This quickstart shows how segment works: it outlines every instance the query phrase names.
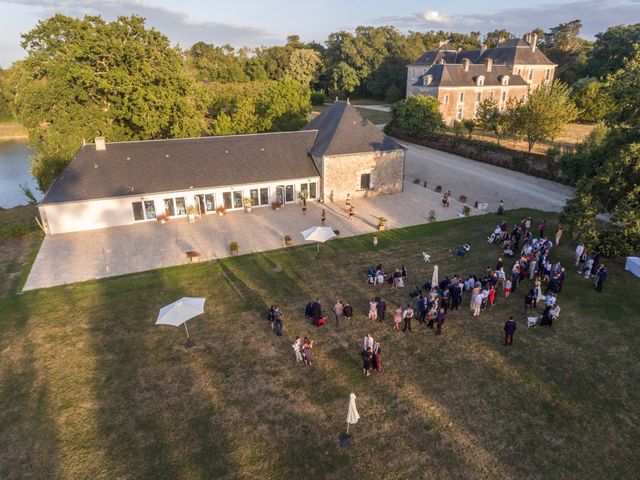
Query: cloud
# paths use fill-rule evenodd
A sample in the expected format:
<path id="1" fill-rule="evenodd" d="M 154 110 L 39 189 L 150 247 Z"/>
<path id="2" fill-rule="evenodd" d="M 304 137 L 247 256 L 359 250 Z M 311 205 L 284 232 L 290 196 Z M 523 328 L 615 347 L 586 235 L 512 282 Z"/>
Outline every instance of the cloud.
<path id="1" fill-rule="evenodd" d="M 148 26 L 152 26 L 169 37 L 174 42 L 187 48 L 197 41 L 203 41 L 216 44 L 230 44 L 238 47 L 243 46 L 260 46 L 264 44 L 272 44 L 282 40 L 264 29 L 255 27 L 210 21 L 200 21 L 192 19 L 184 13 L 151 4 L 147 1 L 141 0 L 4 0 L 5 2 L 39 8 L 38 16 L 43 19 L 52 16 L 55 12 L 75 17 L 81 17 L 85 15 L 99 15 L 108 20 L 112 20 L 119 16 L 135 14 L 146 18 Z"/>
<path id="2" fill-rule="evenodd" d="M 442 12 L 428 11 L 402 16 L 389 16 L 372 19 L 371 23 L 379 25 L 394 25 L 402 29 L 420 30 L 445 27 L 454 31 L 477 31 L 486 32 L 502 28 L 520 34 L 538 27 L 545 29 L 579 18 L 583 23 L 582 36 L 589 38 L 613 25 L 634 23 L 640 21 L 640 12 L 637 0 L 575 0 L 564 3 L 554 3 L 508 8 L 492 11 L 477 13 L 472 12 L 450 16 Z"/>

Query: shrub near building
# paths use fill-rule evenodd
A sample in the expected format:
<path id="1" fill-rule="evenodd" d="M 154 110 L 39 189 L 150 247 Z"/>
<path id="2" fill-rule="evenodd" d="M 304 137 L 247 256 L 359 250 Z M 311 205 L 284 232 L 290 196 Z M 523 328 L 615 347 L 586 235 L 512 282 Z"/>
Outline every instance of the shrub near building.
<path id="1" fill-rule="evenodd" d="M 430 135 L 442 131 L 444 124 L 438 101 L 435 97 L 427 96 L 415 96 L 408 99 L 397 102 L 392 106 L 392 119 L 388 126 L 391 129 L 396 128 L 405 132 L 413 137 L 424 138 Z"/>

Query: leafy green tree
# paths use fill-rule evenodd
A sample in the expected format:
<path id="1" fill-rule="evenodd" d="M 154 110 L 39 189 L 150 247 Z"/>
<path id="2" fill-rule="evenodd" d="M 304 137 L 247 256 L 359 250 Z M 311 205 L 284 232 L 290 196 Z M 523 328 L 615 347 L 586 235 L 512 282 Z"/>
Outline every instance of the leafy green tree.
<path id="1" fill-rule="evenodd" d="M 552 28 L 541 37 L 540 48 L 548 57 L 551 60 L 558 65 L 556 77 L 566 83 L 571 84 L 584 75 L 584 64 L 591 47 L 591 43 L 579 37 L 582 26 L 581 20 L 574 20 L 566 23 L 562 23 L 557 26 Z"/>
<path id="2" fill-rule="evenodd" d="M 418 95 L 396 102 L 392 107 L 392 117 L 391 124 L 392 128 L 398 128 L 406 132 L 411 136 L 418 138 L 424 138 L 431 134 L 439 132 L 443 129 L 444 124 L 440 110 L 438 101 L 435 97 L 422 95 Z"/>
<path id="3" fill-rule="evenodd" d="M 269 80 L 268 75 L 264 67 L 262 62 L 257 58 L 250 58 L 246 60 L 244 67 L 244 72 L 248 77 L 250 81 L 260 81 L 260 82 Z"/>
<path id="4" fill-rule="evenodd" d="M 13 98 L 11 92 L 12 91 L 9 79 L 9 73 L 1 68 L 0 69 L 0 121 L 11 121 L 14 117 Z"/>
<path id="5" fill-rule="evenodd" d="M 570 90 L 568 86 L 556 80 L 551 86 L 541 86 L 532 91 L 524 102 L 519 103 L 515 108 L 518 125 L 517 131 L 521 132 L 527 141 L 530 152 L 535 144 L 542 141 L 555 138 L 566 124 L 577 118 L 578 111 L 570 95 Z"/>
<path id="6" fill-rule="evenodd" d="M 636 48 L 640 43 L 640 22 L 632 25 L 621 25 L 610 27 L 606 31 L 597 34 L 595 43 L 586 63 L 586 69 L 588 76 L 592 76 L 598 78 L 604 78 L 608 74 L 612 74 L 624 67 L 625 60 L 634 56 Z"/>
<path id="7" fill-rule="evenodd" d="M 316 77 L 322 62 L 319 54 L 315 50 L 304 48 L 296 48 L 291 54 L 289 62 L 286 71 L 286 75 L 297 81 L 303 85 L 308 87 Z"/>
<path id="8" fill-rule="evenodd" d="M 332 93 L 337 93 L 350 94 L 360 85 L 360 79 L 355 69 L 350 66 L 345 62 L 340 62 L 332 69 L 331 78 L 330 89 Z"/>
<path id="9" fill-rule="evenodd" d="M 390 103 L 394 103 L 402 99 L 404 95 L 402 91 L 394 83 L 387 88 L 385 92 L 385 101 Z"/>
<path id="10" fill-rule="evenodd" d="M 472 138 L 472 134 L 476 126 L 476 122 L 474 119 L 468 118 L 469 119 L 465 119 L 462 123 L 465 129 L 467 130 L 469 138 Z"/>
<path id="11" fill-rule="evenodd" d="M 579 111 L 579 117 L 582 121 L 591 122 L 597 122 L 603 120 L 609 112 L 612 101 L 605 84 L 592 77 L 586 77 L 573 84 L 572 88 L 573 92 L 573 98 Z"/>
<path id="12" fill-rule="evenodd" d="M 277 82 L 271 84 L 259 98 L 256 107 L 261 131 L 289 131 L 301 129 L 307 122 L 307 115 L 311 112 L 310 91 L 307 87 L 290 78 L 285 78 Z"/>
<path id="13" fill-rule="evenodd" d="M 492 48 L 496 47 L 500 39 L 506 40 L 510 39 L 515 38 L 515 35 L 505 29 L 497 29 L 487 33 L 484 38 L 483 43 L 488 48 Z"/>
<path id="14" fill-rule="evenodd" d="M 476 119 L 477 123 L 483 130 L 492 132 L 495 136 L 499 145 L 506 134 L 506 123 L 505 118 L 499 108 L 497 100 L 487 98 L 479 104 L 476 114 Z"/>
<path id="15" fill-rule="evenodd" d="M 27 51 L 17 89 L 16 106 L 18 119 L 29 130 L 30 144 L 36 151 L 32 169 L 41 190 L 45 191 L 81 146 L 83 138 L 89 139 L 100 133 L 112 140 L 162 138 L 198 135 L 200 131 L 200 116 L 193 99 L 191 81 L 185 73 L 182 59 L 178 51 L 171 47 L 168 39 L 156 30 L 146 28 L 143 19 L 137 16 L 121 17 L 109 24 L 99 17 L 72 18 L 61 15 L 55 16 L 39 24 L 23 37 L 22 45 Z"/>
<path id="16" fill-rule="evenodd" d="M 624 67 L 620 69 L 613 75 L 608 78 L 607 84 L 607 88 L 610 98 L 614 100 L 607 120 L 610 125 L 616 125 L 627 126 L 640 131 L 640 43 L 635 49 L 633 55 L 624 62 Z"/>
<path id="17" fill-rule="evenodd" d="M 236 55 L 234 48 L 228 45 L 217 47 L 213 45 L 202 42 L 198 42 L 192 46 L 187 53 L 187 64 L 194 70 L 196 78 L 201 81 L 222 82 L 242 82 L 249 81 L 249 77 L 245 72 L 243 68 L 244 59 Z"/>

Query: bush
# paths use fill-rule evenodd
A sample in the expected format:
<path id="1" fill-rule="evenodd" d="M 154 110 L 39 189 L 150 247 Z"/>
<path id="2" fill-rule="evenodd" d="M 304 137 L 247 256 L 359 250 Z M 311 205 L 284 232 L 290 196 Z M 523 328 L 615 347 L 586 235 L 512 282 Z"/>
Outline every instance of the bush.
<path id="1" fill-rule="evenodd" d="M 239 245 L 237 241 L 231 241 L 229 244 L 229 248 L 232 254 L 234 254 L 238 252 L 239 250 Z"/>
<path id="2" fill-rule="evenodd" d="M 463 208 L 463 212 L 465 216 L 469 216 L 471 212 L 471 208 L 467 205 L 464 205 Z"/>
<path id="3" fill-rule="evenodd" d="M 560 155 L 561 152 L 559 147 L 555 146 L 552 146 L 547 149 L 546 154 L 551 157 L 555 158 Z"/>
<path id="4" fill-rule="evenodd" d="M 0 225 L 0 238 L 4 239 L 21 237 L 27 235 L 35 229 L 31 227 L 25 222 L 13 222 L 4 225 Z"/>
<path id="5" fill-rule="evenodd" d="M 327 99 L 326 94 L 324 90 L 320 90 L 316 91 L 312 91 L 310 95 L 311 104 L 315 106 L 320 106 L 324 104 Z"/>

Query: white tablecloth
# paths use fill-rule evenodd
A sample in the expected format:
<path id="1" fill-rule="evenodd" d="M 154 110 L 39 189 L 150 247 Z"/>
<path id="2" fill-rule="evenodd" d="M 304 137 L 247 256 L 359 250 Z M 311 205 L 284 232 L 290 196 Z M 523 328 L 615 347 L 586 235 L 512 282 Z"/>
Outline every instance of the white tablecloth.
<path id="1" fill-rule="evenodd" d="M 635 276 L 640 277 L 640 257 L 627 257 L 625 269 L 629 271 L 635 275 Z"/>

